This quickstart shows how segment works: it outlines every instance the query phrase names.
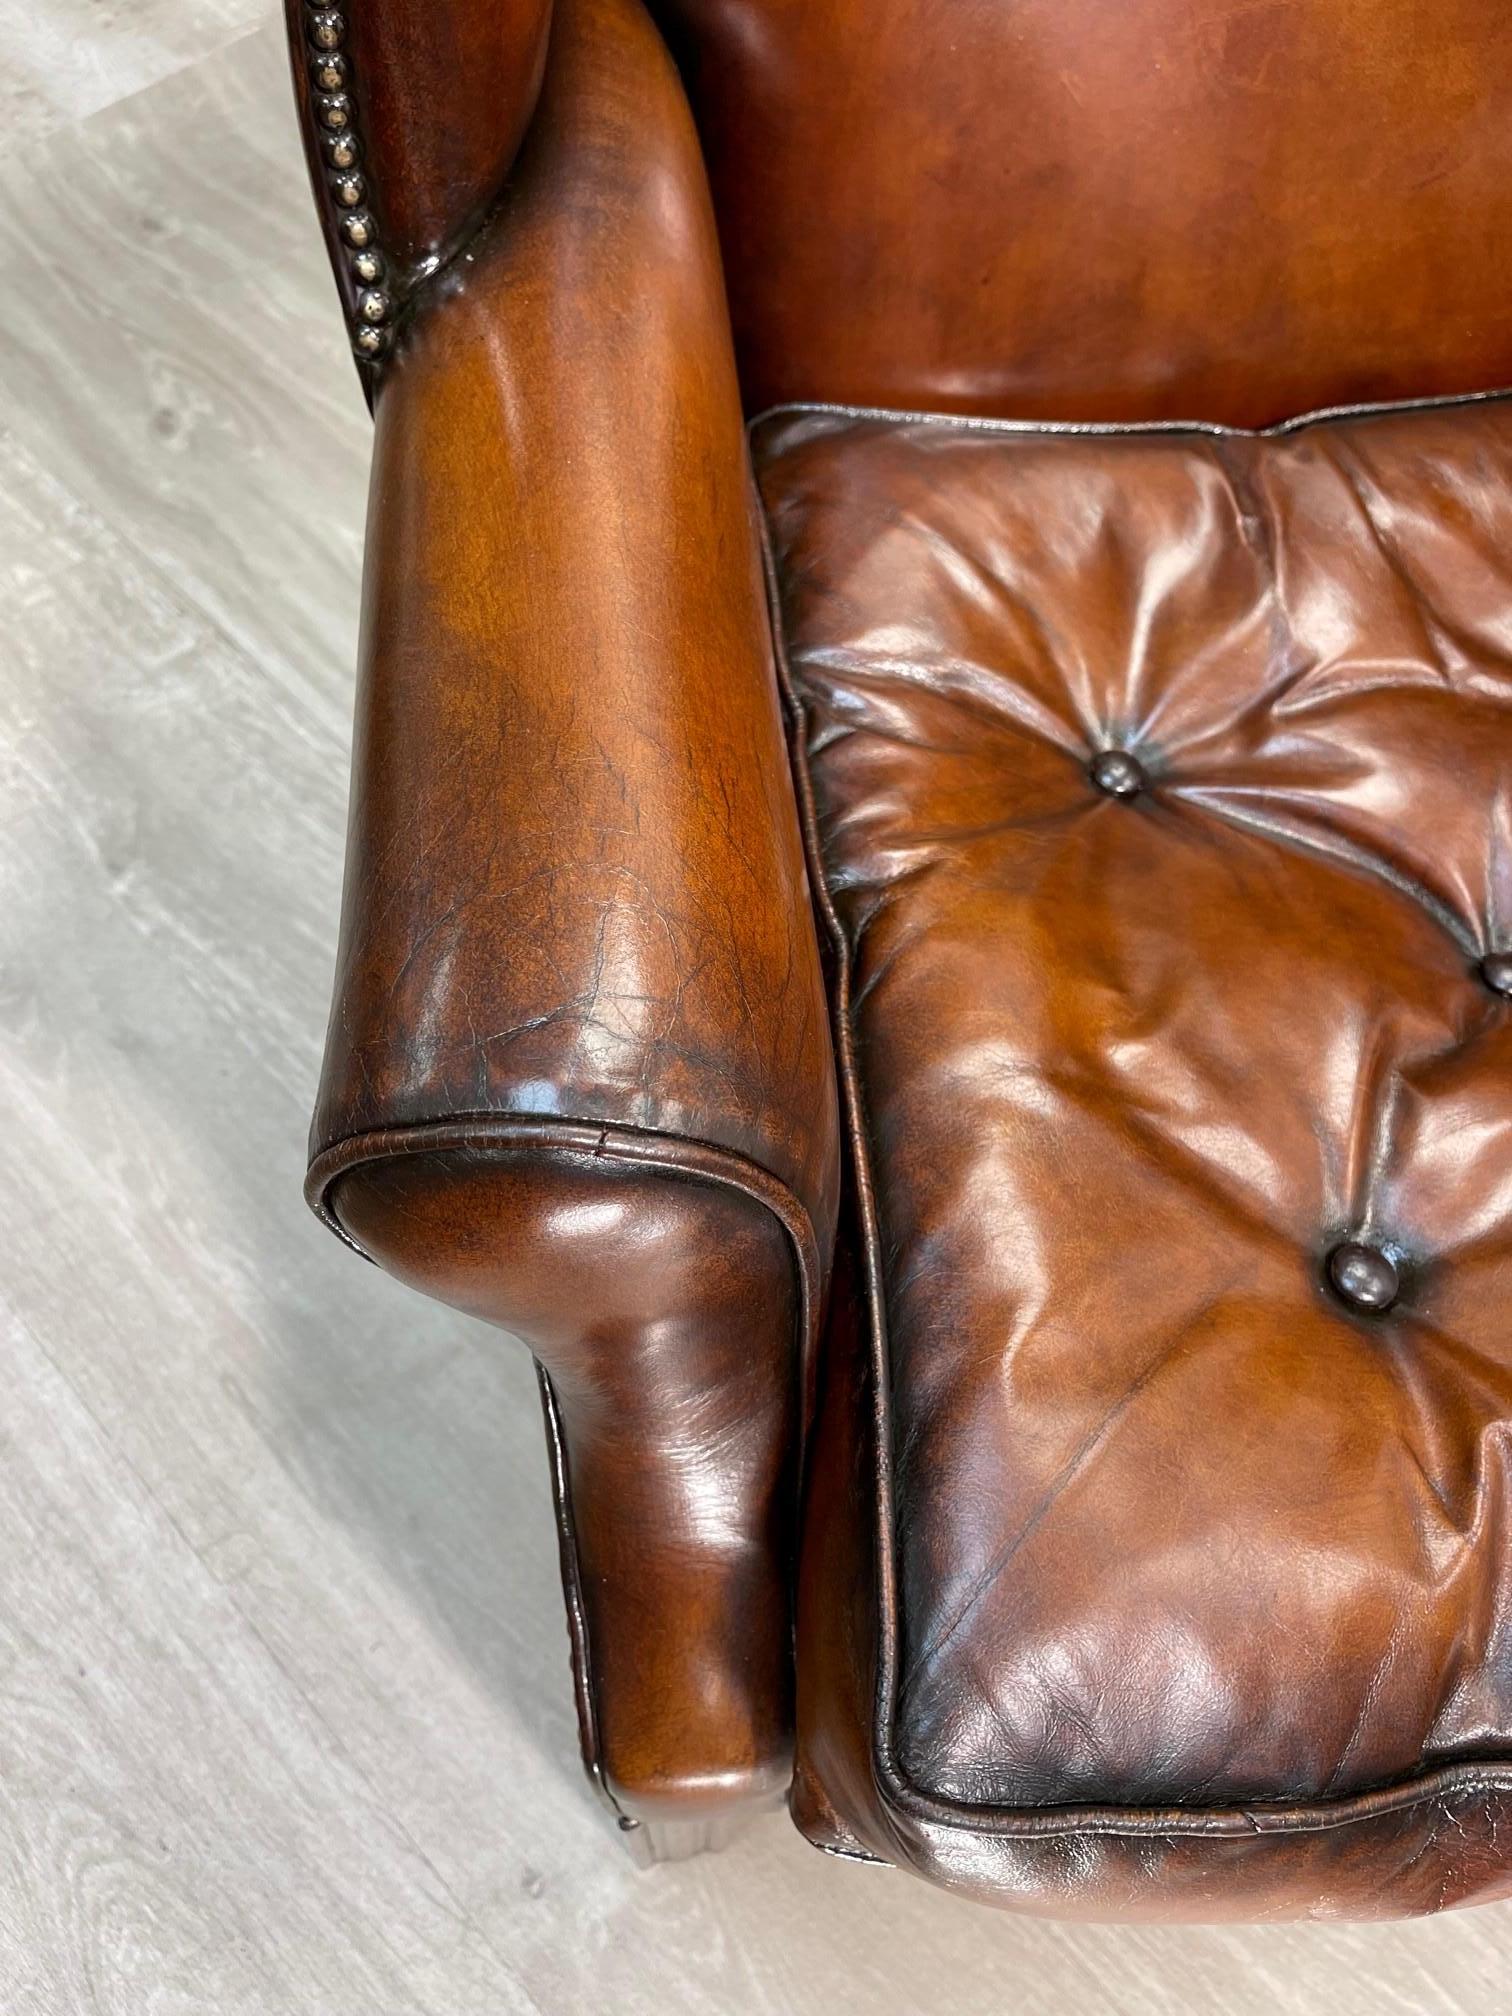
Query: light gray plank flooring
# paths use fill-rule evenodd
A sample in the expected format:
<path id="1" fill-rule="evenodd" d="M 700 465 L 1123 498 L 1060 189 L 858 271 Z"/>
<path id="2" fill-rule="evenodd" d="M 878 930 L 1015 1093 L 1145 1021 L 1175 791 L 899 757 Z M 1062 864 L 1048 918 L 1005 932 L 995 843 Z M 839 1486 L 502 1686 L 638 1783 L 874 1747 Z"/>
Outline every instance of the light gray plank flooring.
<path id="1" fill-rule="evenodd" d="M 260 24 L 267 11 L 261 0 L 43 0 L 0 0 L 0 152 L 10 151 L 149 86 Z"/>
<path id="2" fill-rule="evenodd" d="M 1396 1928 L 1073 1928 L 995 1916 L 895 1876 L 820 1859 L 774 1818 L 719 1857 L 640 1875 L 629 1866 L 578 1778 L 541 1432 L 528 1362 L 504 1341 L 402 1293 L 336 1247 L 305 1214 L 298 1190 L 334 940 L 368 430 L 306 198 L 278 23 L 241 36 L 240 0 L 143 0 L 134 8 L 7 4 L 0 18 L 0 106 L 19 104 L 0 164 L 0 1644 L 0 2009 L 5 2015 L 438 2016 L 989 2011 L 1481 2016 L 1508 2005 L 1512 1908 Z"/>

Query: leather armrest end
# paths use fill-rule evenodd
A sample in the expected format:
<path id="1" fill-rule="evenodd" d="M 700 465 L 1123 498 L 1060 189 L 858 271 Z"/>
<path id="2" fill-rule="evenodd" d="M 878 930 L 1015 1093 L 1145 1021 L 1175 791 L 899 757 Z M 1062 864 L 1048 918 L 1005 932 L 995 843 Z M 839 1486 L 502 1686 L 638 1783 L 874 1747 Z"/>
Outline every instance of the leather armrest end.
<path id="1" fill-rule="evenodd" d="M 555 1453 L 559 1521 L 585 1762 L 618 1814 L 636 1820 L 683 1819 L 776 1800 L 790 1778 L 792 1705 L 790 1591 L 796 1505 L 804 1285 L 787 1226 L 738 1183 L 623 1157 L 611 1144 L 540 1138 L 429 1149 L 412 1136 L 402 1151 L 361 1161 L 333 1179 L 327 1205 L 351 1240 L 408 1285 L 523 1338 L 543 1368 Z"/>

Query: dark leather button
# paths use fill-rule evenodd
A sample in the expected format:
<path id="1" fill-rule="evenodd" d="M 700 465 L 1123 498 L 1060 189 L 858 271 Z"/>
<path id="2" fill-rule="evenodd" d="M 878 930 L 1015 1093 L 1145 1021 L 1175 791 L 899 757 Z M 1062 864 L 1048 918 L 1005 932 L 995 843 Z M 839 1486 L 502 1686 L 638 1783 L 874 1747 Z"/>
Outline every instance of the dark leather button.
<path id="1" fill-rule="evenodd" d="M 1395 1302 L 1400 1289 L 1399 1270 L 1389 1257 L 1377 1249 L 1359 1242 L 1347 1242 L 1334 1250 L 1327 1262 L 1328 1275 L 1335 1292 L 1351 1307 L 1371 1313 L 1384 1312 Z"/>
<path id="2" fill-rule="evenodd" d="M 1479 974 L 1486 986 L 1500 995 L 1512 997 L 1512 951 L 1491 952 L 1482 959 L 1479 966 Z"/>
<path id="3" fill-rule="evenodd" d="M 1131 797 L 1146 788 L 1147 779 L 1144 769 L 1135 757 L 1125 750 L 1109 749 L 1099 753 L 1089 766 L 1089 775 L 1096 786 L 1107 794 L 1117 797 Z"/>

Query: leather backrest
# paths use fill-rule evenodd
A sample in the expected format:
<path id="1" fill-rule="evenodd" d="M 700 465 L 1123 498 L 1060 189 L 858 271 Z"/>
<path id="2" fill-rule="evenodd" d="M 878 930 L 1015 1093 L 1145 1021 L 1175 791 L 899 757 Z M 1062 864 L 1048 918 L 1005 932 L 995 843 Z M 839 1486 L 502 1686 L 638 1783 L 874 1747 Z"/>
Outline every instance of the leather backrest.
<path id="1" fill-rule="evenodd" d="M 748 405 L 812 398 L 1040 418 L 1119 420 L 1194 418 L 1255 426 L 1323 405 L 1490 388 L 1512 381 L 1512 9 L 1505 0 L 695 0 L 653 0 L 653 8 L 685 71 L 711 169 Z"/>

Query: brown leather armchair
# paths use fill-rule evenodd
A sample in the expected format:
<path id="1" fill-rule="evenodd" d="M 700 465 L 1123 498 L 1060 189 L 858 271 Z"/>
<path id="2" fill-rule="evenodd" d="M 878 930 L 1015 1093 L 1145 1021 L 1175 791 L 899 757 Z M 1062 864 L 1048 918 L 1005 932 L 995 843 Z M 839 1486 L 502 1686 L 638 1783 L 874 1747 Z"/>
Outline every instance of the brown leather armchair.
<path id="1" fill-rule="evenodd" d="M 335 1232 L 404 1280 L 527 1340 L 541 1367 L 585 1760 L 624 1827 L 669 1853 L 784 1795 L 809 1839 L 1005 1904 L 1085 1916 L 1386 1916 L 1512 1892 L 1512 400 L 1512 14 L 1497 0 L 1315 0 L 1214 10 L 1161 0 L 446 0 L 288 1 L 294 72 L 321 217 L 376 425 L 345 915 L 308 1194 Z"/>

